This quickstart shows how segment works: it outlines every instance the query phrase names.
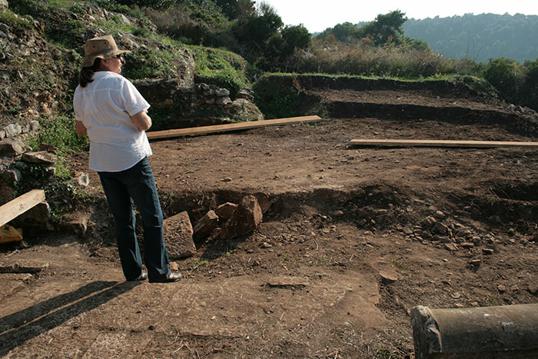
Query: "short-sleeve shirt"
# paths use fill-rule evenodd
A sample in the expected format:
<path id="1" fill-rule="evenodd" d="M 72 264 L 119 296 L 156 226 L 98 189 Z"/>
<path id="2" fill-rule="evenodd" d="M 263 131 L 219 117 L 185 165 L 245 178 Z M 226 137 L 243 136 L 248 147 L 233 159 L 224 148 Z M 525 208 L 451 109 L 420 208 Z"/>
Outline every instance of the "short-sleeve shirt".
<path id="1" fill-rule="evenodd" d="M 75 91 L 73 103 L 76 120 L 81 121 L 86 128 L 90 144 L 90 152 L 89 165 L 90 169 L 100 172 L 119 172 L 130 168 L 147 156 L 153 154 L 145 131 L 138 130 L 132 122 L 130 117 L 142 111 L 146 111 L 150 106 L 132 83 L 122 76 L 116 73 L 107 71 L 99 71 L 94 74 L 93 81 L 84 87 L 78 86 Z"/>

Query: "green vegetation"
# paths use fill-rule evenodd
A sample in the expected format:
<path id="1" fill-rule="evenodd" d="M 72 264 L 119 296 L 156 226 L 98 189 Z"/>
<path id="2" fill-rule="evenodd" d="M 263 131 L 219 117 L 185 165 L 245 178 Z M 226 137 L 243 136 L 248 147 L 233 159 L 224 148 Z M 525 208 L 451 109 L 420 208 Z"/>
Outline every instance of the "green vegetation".
<path id="1" fill-rule="evenodd" d="M 538 16 L 529 16 L 520 14 L 508 15 L 482 14 L 478 15 L 466 14 L 467 15 L 442 18 L 431 18 L 420 20 L 409 19 L 403 27 L 408 36 L 427 42 L 433 50 L 451 58 L 468 58 L 485 63 L 490 59 L 501 57 L 509 57 L 521 62 L 537 59 L 538 55 L 538 39 L 535 35 L 538 31 Z"/>
<path id="2" fill-rule="evenodd" d="M 538 60 L 527 62 L 522 65 L 511 59 L 503 58 L 498 59 L 490 60 L 484 71 L 484 78 L 495 87 L 504 98 L 514 103 L 522 104 L 538 110 Z"/>
<path id="3" fill-rule="evenodd" d="M 229 89 L 233 95 L 240 89 L 250 87 L 250 83 L 246 75 L 248 63 L 243 58 L 238 55 L 228 51 L 197 46 L 189 46 L 194 56 L 196 64 L 196 76 L 200 82 L 204 82 L 217 85 Z"/>
<path id="4" fill-rule="evenodd" d="M 366 23 L 362 25 L 355 25 L 348 22 L 341 24 L 337 24 L 335 27 L 327 29 L 318 36 L 318 39 L 332 42 L 336 41 L 348 44 L 355 44 L 359 42 L 365 45 L 377 47 L 390 45 L 421 50 L 427 49 L 427 45 L 424 43 L 405 36 L 403 26 L 407 19 L 404 12 L 397 10 L 384 14 L 378 15 L 374 21 Z"/>
<path id="5" fill-rule="evenodd" d="M 60 116 L 50 119 L 41 119 L 41 130 L 35 135 L 29 139 L 28 143 L 33 150 L 39 150 L 40 146 L 45 145 L 52 146 L 57 154 L 59 159 L 56 169 L 56 176 L 63 178 L 69 178 L 69 170 L 65 159 L 68 155 L 87 150 L 88 144 L 86 139 L 77 135 L 74 130 L 74 120 L 66 116 Z"/>
<path id="6" fill-rule="evenodd" d="M 153 48 L 142 48 L 127 56 L 128 65 L 124 68 L 124 75 L 128 78 L 133 79 L 156 78 L 171 78 L 175 76 L 174 63 L 177 49 L 165 50 Z"/>
<path id="7" fill-rule="evenodd" d="M 267 118 L 281 118 L 297 116 L 316 113 L 321 114 L 323 110 L 320 106 L 318 98 L 307 94 L 296 86 L 294 86 L 294 79 L 300 76 L 309 76 L 306 74 L 288 74 L 273 73 L 264 75 L 254 84 L 254 90 L 257 104 Z"/>
<path id="8" fill-rule="evenodd" d="M 27 30 L 32 28 L 32 22 L 28 18 L 20 16 L 8 9 L 2 9 L 0 12 L 0 22 L 11 26 L 15 29 L 21 31 Z"/>
<path id="9" fill-rule="evenodd" d="M 310 41 L 310 33 L 302 26 L 296 26 L 284 27 L 281 19 L 273 8 L 263 3 L 256 9 L 253 1 L 247 0 L 178 0 L 166 8 L 148 9 L 147 13 L 150 18 L 157 26 L 160 31 L 182 42 L 193 45 L 201 45 L 211 47 L 222 47 L 239 54 L 248 60 L 251 64 L 264 70 L 269 70 L 285 63 L 295 51 L 306 48 Z"/>

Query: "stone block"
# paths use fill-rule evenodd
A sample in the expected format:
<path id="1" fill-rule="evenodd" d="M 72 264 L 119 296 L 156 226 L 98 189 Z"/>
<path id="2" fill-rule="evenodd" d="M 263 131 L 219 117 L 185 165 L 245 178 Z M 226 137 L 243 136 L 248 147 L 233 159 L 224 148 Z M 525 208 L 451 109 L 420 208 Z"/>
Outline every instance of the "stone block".
<path id="1" fill-rule="evenodd" d="M 168 250 L 169 256 L 172 259 L 181 259 L 191 257 L 196 253 L 196 248 L 193 239 L 193 235 L 194 231 L 188 214 L 187 212 L 182 212 L 164 220 L 164 236 Z"/>

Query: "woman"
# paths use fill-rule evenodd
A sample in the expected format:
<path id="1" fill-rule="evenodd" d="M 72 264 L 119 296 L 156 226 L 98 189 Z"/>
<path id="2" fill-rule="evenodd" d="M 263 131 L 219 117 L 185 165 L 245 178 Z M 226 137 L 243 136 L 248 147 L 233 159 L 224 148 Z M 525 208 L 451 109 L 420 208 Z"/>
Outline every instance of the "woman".
<path id="1" fill-rule="evenodd" d="M 73 104 L 76 118 L 75 127 L 78 135 L 88 135 L 90 143 L 89 167 L 98 173 L 110 208 L 115 221 L 118 249 L 124 275 L 128 281 L 143 280 L 148 278 L 150 282 L 174 282 L 181 278 L 180 273 L 170 271 L 168 255 L 163 238 L 163 217 L 155 182 L 148 159 L 152 152 L 145 131 L 149 129 L 152 123 L 147 111 L 150 106 L 130 81 L 120 75 L 124 61 L 122 55 L 130 51 L 119 49 L 111 35 L 89 39 L 84 46 L 84 58 L 80 75 L 80 82 L 75 91 Z M 140 211 L 144 229 L 144 257 L 147 273 L 142 270 L 142 261 L 135 231 L 135 217 L 131 199 Z"/>

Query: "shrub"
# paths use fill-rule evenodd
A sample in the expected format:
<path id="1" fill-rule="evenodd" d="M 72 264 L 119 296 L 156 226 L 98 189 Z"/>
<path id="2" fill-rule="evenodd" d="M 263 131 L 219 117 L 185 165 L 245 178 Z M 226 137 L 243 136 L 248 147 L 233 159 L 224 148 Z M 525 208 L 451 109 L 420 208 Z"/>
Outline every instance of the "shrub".
<path id="1" fill-rule="evenodd" d="M 228 20 L 220 11 L 220 10 L 214 2 L 205 0 L 199 1 L 186 1 L 173 5 L 165 10 L 159 9 L 147 9 L 146 13 L 160 31 L 165 33 L 181 41 L 192 44 L 208 44 L 208 38 L 212 41 L 219 40 L 215 34 L 221 33 L 225 30 L 229 30 L 230 25 Z"/>
<path id="2" fill-rule="evenodd" d="M 524 70 L 522 66 L 514 60 L 506 58 L 497 58 L 499 59 L 490 60 L 486 67 L 484 74 L 485 79 L 489 81 L 499 92 L 506 100 L 515 101 L 518 99 L 520 89 L 524 79 Z"/>
<path id="3" fill-rule="evenodd" d="M 538 59 L 533 61 L 524 63 L 526 74 L 525 79 L 520 92 L 520 96 L 522 103 L 538 111 Z"/>
<path id="4" fill-rule="evenodd" d="M 54 118 L 41 120 L 41 128 L 39 132 L 28 140 L 28 145 L 34 150 L 38 150 L 41 145 L 46 144 L 54 147 L 58 156 L 58 161 L 56 165 L 56 175 L 60 177 L 69 177 L 69 170 L 66 161 L 67 156 L 71 154 L 87 150 L 88 143 L 86 139 L 77 135 L 74 129 L 74 120 L 66 116 L 59 116 Z"/>

